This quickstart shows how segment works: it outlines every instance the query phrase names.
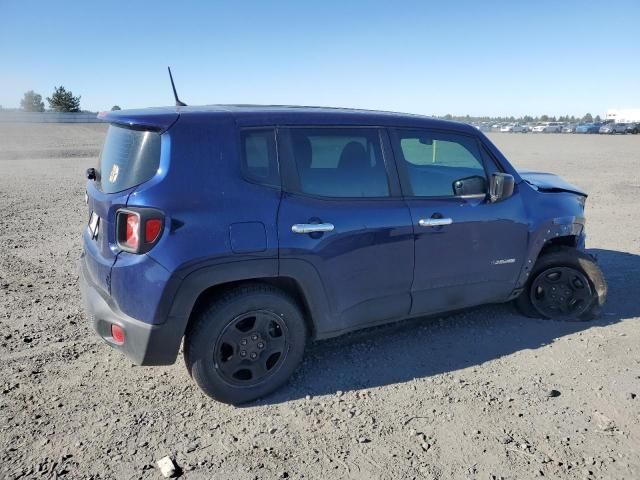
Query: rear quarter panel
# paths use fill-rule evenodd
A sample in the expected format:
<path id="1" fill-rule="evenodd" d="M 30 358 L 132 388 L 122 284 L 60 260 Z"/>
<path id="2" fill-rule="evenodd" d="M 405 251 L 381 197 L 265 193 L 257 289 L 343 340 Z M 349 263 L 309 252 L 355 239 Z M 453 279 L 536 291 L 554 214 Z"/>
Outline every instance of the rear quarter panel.
<path id="1" fill-rule="evenodd" d="M 162 181 L 152 181 L 139 187 L 129 198 L 128 206 L 146 206 L 158 208 L 165 213 L 166 219 L 162 239 L 148 254 L 171 273 L 183 276 L 205 265 L 253 259 L 278 258 L 276 219 L 281 190 L 251 183 L 243 179 L 240 168 L 239 133 L 232 116 L 226 114 L 202 116 L 194 114 L 182 116 L 166 134 L 170 137 L 167 162 L 162 162 L 163 168 Z M 277 267 L 272 274 L 277 275 Z"/>

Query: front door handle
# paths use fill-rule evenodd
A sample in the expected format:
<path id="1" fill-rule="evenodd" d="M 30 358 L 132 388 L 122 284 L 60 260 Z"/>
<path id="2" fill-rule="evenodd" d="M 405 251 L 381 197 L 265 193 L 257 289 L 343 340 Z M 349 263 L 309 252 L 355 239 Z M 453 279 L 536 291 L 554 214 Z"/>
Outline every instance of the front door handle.
<path id="1" fill-rule="evenodd" d="M 453 223 L 452 218 L 431 218 L 427 219 L 420 219 L 418 223 L 423 227 L 433 227 L 449 225 Z"/>
<path id="2" fill-rule="evenodd" d="M 334 225 L 330 223 L 319 223 L 315 224 L 296 224 L 292 225 L 291 229 L 293 233 L 304 234 L 314 233 L 319 232 L 330 232 L 334 230 Z"/>

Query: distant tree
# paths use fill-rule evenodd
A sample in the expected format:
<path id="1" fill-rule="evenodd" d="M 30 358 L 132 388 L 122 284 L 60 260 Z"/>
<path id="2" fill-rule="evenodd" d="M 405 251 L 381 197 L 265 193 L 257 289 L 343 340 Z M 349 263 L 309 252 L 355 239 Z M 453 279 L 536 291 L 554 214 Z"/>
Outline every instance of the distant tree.
<path id="1" fill-rule="evenodd" d="M 547 122 L 545 121 L 549 121 L 549 116 L 545 114 L 540 117 L 540 121 Z"/>
<path id="2" fill-rule="evenodd" d="M 588 113 L 582 118 L 583 122 L 587 122 L 588 123 L 593 122 L 593 118 L 591 114 L 589 113 Z"/>
<path id="3" fill-rule="evenodd" d="M 447 120 L 452 120 L 453 116 L 451 114 L 447 114 L 443 117 Z"/>
<path id="4" fill-rule="evenodd" d="M 121 107 L 117 105 L 114 105 L 111 109 L 111 111 L 116 111 L 121 110 Z"/>
<path id="5" fill-rule="evenodd" d="M 601 122 L 601 117 L 598 115 L 596 115 L 595 120 L 595 122 Z"/>
<path id="6" fill-rule="evenodd" d="M 33 90 L 28 90 L 30 91 L 25 92 L 24 96 L 20 103 L 21 104 L 21 108 L 28 112 L 44 112 L 44 103 L 40 94 L 36 94 Z"/>
<path id="7" fill-rule="evenodd" d="M 51 97 L 47 97 L 47 100 L 51 109 L 58 112 L 80 112 L 80 96 L 74 97 L 71 91 L 67 91 L 63 86 L 59 87 L 54 87 L 54 92 Z"/>

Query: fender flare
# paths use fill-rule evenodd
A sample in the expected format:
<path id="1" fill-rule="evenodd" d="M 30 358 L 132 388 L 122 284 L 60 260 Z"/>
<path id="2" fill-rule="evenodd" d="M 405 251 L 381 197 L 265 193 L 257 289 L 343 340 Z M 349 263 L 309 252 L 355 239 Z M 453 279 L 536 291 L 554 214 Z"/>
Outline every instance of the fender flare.
<path id="1" fill-rule="evenodd" d="M 182 281 L 177 288 L 170 307 L 168 315 L 170 319 L 183 319 L 186 324 L 198 298 L 203 292 L 209 288 L 226 283 L 245 280 L 273 277 L 278 275 L 278 259 L 255 259 L 253 260 L 245 260 L 223 263 L 217 263 L 190 268 L 188 273 L 181 272 Z"/>
<path id="2" fill-rule="evenodd" d="M 204 265 L 190 268 L 188 273 L 182 277 L 182 281 L 173 281 L 175 292 L 170 301 L 171 305 L 165 305 L 166 320 L 161 326 L 165 332 L 163 349 L 175 360 L 192 312 L 197 300 L 204 291 L 215 286 L 237 281 L 286 278 L 293 280 L 299 288 L 304 306 L 308 311 L 313 338 L 323 338 L 323 333 L 332 329 L 332 319 L 336 318 L 330 312 L 324 287 L 316 270 L 310 263 L 300 260 L 282 260 L 272 259 L 254 259 Z"/>
<path id="3" fill-rule="evenodd" d="M 550 242 L 557 238 L 573 236 L 579 239 L 577 247 L 580 249 L 584 249 L 584 237 L 583 233 L 585 221 L 583 217 L 567 216 L 569 217 L 559 217 L 548 220 L 538 225 L 530 236 L 529 248 L 521 271 L 516 284 L 516 289 L 520 289 L 525 285 L 542 249 Z"/>

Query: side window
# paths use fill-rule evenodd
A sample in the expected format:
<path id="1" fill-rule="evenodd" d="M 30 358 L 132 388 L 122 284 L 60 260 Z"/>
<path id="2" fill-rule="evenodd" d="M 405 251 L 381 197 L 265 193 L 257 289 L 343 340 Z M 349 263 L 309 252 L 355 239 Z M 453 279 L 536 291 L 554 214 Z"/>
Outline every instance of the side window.
<path id="1" fill-rule="evenodd" d="M 348 128 L 328 127 L 308 128 L 291 128 L 282 130 L 283 137 L 290 147 L 286 149 L 297 172 L 297 190 L 303 193 L 320 196 L 354 198 L 389 196 L 389 188 L 378 129 L 372 128 Z"/>
<path id="2" fill-rule="evenodd" d="M 254 130 L 241 130 L 241 162 L 243 175 L 248 179 L 263 184 L 273 186 L 280 186 L 280 182 L 275 140 L 275 133 L 273 129 L 258 129 Z"/>
<path id="3" fill-rule="evenodd" d="M 461 135 L 413 130 L 394 130 L 394 150 L 399 154 L 399 165 L 405 193 L 410 196 L 431 197 L 461 196 L 486 194 L 488 190 L 488 183 L 479 148 L 475 139 Z"/>

